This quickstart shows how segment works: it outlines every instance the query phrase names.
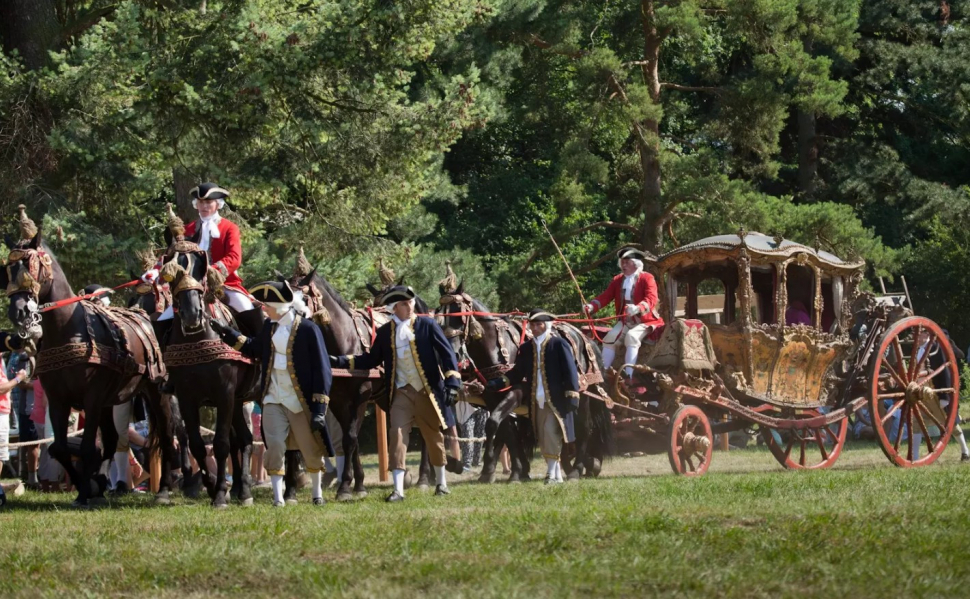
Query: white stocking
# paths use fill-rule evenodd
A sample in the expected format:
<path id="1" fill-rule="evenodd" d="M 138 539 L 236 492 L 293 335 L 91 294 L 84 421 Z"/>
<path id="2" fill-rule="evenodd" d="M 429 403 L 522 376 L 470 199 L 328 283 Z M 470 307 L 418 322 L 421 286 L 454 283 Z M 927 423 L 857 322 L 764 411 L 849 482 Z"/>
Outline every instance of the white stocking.
<path id="1" fill-rule="evenodd" d="M 556 471 L 558 460 L 551 458 L 546 458 L 547 469 L 547 473 L 546 478 L 556 480 Z"/>
<path id="2" fill-rule="evenodd" d="M 961 449 L 961 455 L 970 455 L 970 450 L 968 450 L 968 446 L 962 429 L 959 425 L 954 428 L 954 433 L 960 445 Z"/>
<path id="3" fill-rule="evenodd" d="M 318 471 L 316 472 L 310 473 L 311 485 L 311 497 L 314 499 L 322 498 L 322 479 L 323 471 Z"/>
<path id="4" fill-rule="evenodd" d="M 615 347 L 612 345 L 604 345 L 602 351 L 602 356 L 604 365 L 604 369 L 608 369 L 612 364 L 615 358 Z"/>
<path id="5" fill-rule="evenodd" d="M 114 463 L 116 471 L 117 481 L 115 482 L 123 482 L 127 485 L 129 470 L 129 455 L 127 451 L 123 452 L 116 452 L 114 455 Z"/>
<path id="6" fill-rule="evenodd" d="M 639 351 L 639 345 L 633 346 L 627 344 L 625 354 L 625 364 L 636 364 L 637 359 Z M 632 377 L 633 373 L 633 369 L 631 365 L 625 369 L 628 377 Z"/>
<path id="7" fill-rule="evenodd" d="M 271 484 L 274 503 L 282 504 L 284 502 L 283 498 L 284 488 L 283 475 L 271 475 Z"/>
<path id="8" fill-rule="evenodd" d="M 443 466 L 435 466 L 436 476 L 436 484 L 444 488 L 447 488 L 446 471 L 446 466 L 442 465 Z"/>
<path id="9" fill-rule="evenodd" d="M 404 486 L 405 470 L 401 469 L 393 469 L 392 472 L 392 478 L 393 482 L 394 490 L 403 497 L 404 495 Z"/>

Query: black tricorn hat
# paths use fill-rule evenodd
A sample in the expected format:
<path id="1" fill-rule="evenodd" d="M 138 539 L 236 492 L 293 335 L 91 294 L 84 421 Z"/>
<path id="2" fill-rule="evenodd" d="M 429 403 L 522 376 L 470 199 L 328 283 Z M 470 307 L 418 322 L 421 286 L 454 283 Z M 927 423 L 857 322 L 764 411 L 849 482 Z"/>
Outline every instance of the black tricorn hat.
<path id="1" fill-rule="evenodd" d="M 197 200 L 224 200 L 229 197 L 229 192 L 226 190 L 213 183 L 203 183 L 189 191 L 192 199 Z"/>
<path id="2" fill-rule="evenodd" d="M 550 322 L 555 320 L 555 316 L 548 312 L 544 310 L 540 309 L 534 309 L 529 314 L 527 319 L 531 322 Z"/>
<path id="3" fill-rule="evenodd" d="M 293 290 L 287 282 L 281 281 L 265 281 L 257 285 L 249 290 L 253 297 L 258 301 L 262 303 L 291 303 L 294 298 Z"/>
<path id="4" fill-rule="evenodd" d="M 617 255 L 618 259 L 635 259 L 643 261 L 651 261 L 656 259 L 655 257 L 644 251 L 633 247 L 625 247 L 618 252 Z"/>
<path id="5" fill-rule="evenodd" d="M 407 301 L 415 298 L 416 294 L 411 286 L 396 285 L 390 288 L 382 297 L 381 301 L 384 306 L 400 301 Z"/>

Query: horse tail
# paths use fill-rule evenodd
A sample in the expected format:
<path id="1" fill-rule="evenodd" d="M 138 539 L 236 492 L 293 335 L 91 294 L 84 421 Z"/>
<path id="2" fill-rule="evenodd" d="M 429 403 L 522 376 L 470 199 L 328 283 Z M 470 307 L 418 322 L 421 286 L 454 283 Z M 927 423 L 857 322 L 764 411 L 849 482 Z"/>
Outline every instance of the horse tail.
<path id="1" fill-rule="evenodd" d="M 167 449 L 180 425 L 183 436 L 185 433 L 184 424 L 181 424 L 181 417 L 176 424 L 173 412 L 174 397 L 161 395 L 158 385 L 150 382 L 146 384 L 151 389 L 147 393 L 146 404 L 149 414 L 150 423 L 147 449 L 149 455 L 158 455 L 162 458 L 161 462 L 163 468 L 171 468 L 173 464 L 166 464 Z M 175 413 L 179 413 L 175 406 Z"/>
<path id="2" fill-rule="evenodd" d="M 589 408 L 590 453 L 602 459 L 616 455 L 616 444 L 612 419 L 612 413 L 603 400 L 588 398 Z"/>

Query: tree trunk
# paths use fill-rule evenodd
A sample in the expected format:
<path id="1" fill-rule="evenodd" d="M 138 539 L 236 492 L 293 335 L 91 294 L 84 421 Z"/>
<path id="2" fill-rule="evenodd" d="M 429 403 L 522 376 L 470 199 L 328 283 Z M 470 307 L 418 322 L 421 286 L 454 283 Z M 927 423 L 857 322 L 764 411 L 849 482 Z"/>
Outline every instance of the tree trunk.
<path id="1" fill-rule="evenodd" d="M 641 162 L 642 178 L 640 198 L 643 217 L 640 241 L 644 249 L 655 252 L 660 250 L 662 239 L 662 226 L 663 204 L 661 180 L 659 121 L 650 119 L 634 125 L 638 134 L 638 150 Z M 657 30 L 653 0 L 641 0 L 641 20 L 644 37 L 644 57 L 641 69 L 644 82 L 654 103 L 659 103 L 661 90 L 659 75 L 659 59 L 662 40 Z"/>
<path id="2" fill-rule="evenodd" d="M 799 158 L 798 177 L 799 190 L 803 198 L 810 199 L 814 197 L 817 185 L 818 163 L 818 148 L 816 134 L 816 115 L 812 112 L 799 110 L 797 114 Z"/>
<path id="3" fill-rule="evenodd" d="M 176 202 L 175 212 L 187 223 L 198 218 L 198 212 L 192 205 L 192 199 L 190 196 L 190 191 L 199 184 L 192 175 L 184 170 L 177 167 L 173 167 L 172 171 L 175 190 Z"/>
<path id="4" fill-rule="evenodd" d="M 28 70 L 38 70 L 48 63 L 48 52 L 57 46 L 60 30 L 55 9 L 55 0 L 0 0 L 0 35 L 5 53 L 10 54 L 16 49 Z"/>

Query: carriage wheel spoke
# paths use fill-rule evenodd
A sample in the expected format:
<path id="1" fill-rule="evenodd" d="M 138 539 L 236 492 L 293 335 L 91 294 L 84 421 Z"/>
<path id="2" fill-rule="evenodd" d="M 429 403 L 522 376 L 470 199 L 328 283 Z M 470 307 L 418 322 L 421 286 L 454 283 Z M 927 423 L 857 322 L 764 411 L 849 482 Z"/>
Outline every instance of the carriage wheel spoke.
<path id="1" fill-rule="evenodd" d="M 908 385 L 903 379 L 896 371 L 894 367 L 890 361 L 887 359 L 881 361 L 881 364 L 886 366 L 890 374 L 896 381 L 900 388 L 904 388 Z"/>
<path id="2" fill-rule="evenodd" d="M 905 377 L 908 371 L 903 352 L 898 336 L 893 338 L 893 347 L 897 365 L 903 387 L 905 387 L 909 379 Z M 886 360 L 887 365 L 890 360 Z"/>
<path id="3" fill-rule="evenodd" d="M 921 385 L 934 378 L 950 366 L 950 362 L 948 361 L 930 373 L 920 378 L 917 383 Z"/>
<path id="4" fill-rule="evenodd" d="M 917 409 L 920 410 L 925 411 L 927 415 L 933 422 L 941 431 L 941 432 L 945 430 L 944 426 L 932 412 L 927 407 L 922 405 L 921 403 L 917 403 Z"/>
<path id="5" fill-rule="evenodd" d="M 799 464 L 804 467 L 806 459 L 806 443 L 805 439 L 801 439 L 800 447 L 800 451 Z"/>
<path id="6" fill-rule="evenodd" d="M 834 443 L 838 443 L 839 436 L 830 429 L 830 425 L 825 425 L 825 429 L 831 437 L 833 442 Z"/>
<path id="7" fill-rule="evenodd" d="M 894 404 L 881 419 L 881 424 L 885 425 L 886 423 L 894 414 L 905 402 L 905 400 L 900 400 Z"/>
<path id="8" fill-rule="evenodd" d="M 815 440 L 820 450 L 822 457 L 823 461 L 828 460 L 828 455 L 821 437 L 821 432 L 817 430 L 815 432 Z"/>
<path id="9" fill-rule="evenodd" d="M 686 456 L 685 459 L 686 463 L 689 467 L 691 472 L 696 472 L 696 468 L 690 456 Z"/>
<path id="10" fill-rule="evenodd" d="M 877 395 L 877 399 L 888 399 L 901 397 L 905 397 L 905 391 L 899 391 L 901 392 L 886 393 Z"/>
<path id="11" fill-rule="evenodd" d="M 786 447 L 785 454 L 785 461 L 789 460 L 794 445 L 795 439 L 794 433 L 789 436 L 788 443 Z"/>
<path id="12" fill-rule="evenodd" d="M 931 436 L 929 434 L 928 430 L 918 408 L 915 412 L 916 418 L 922 432 L 927 442 L 928 448 L 931 453 L 935 451 L 935 445 L 933 444 Z"/>
<path id="13" fill-rule="evenodd" d="M 907 453 L 909 462 L 914 461 L 914 435 L 912 423 L 912 411 L 911 409 L 906 412 L 906 423 L 908 447 Z"/>
<path id="14" fill-rule="evenodd" d="M 899 424 L 897 429 L 896 438 L 894 444 L 894 451 L 898 452 L 900 443 L 902 439 L 902 434 L 905 423 L 905 416 L 908 410 L 908 408 L 904 406 L 901 413 L 899 420 Z"/>
<path id="15" fill-rule="evenodd" d="M 912 380 L 920 373 L 930 354 L 930 349 L 936 341 L 937 337 L 931 331 L 929 340 L 925 346 L 927 348 L 912 369 L 912 374 L 909 379 Z"/>
<path id="16" fill-rule="evenodd" d="M 919 348 L 919 341 L 923 328 L 921 324 L 918 324 L 913 339 L 913 343 L 910 351 L 910 355 L 907 373 L 907 379 L 911 381 L 913 380 L 917 371 L 916 368 L 917 357 Z M 924 351 L 924 356 L 929 353 L 929 344 L 927 347 L 927 351 Z"/>

